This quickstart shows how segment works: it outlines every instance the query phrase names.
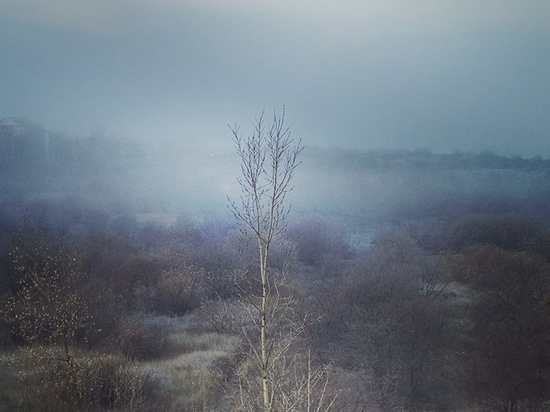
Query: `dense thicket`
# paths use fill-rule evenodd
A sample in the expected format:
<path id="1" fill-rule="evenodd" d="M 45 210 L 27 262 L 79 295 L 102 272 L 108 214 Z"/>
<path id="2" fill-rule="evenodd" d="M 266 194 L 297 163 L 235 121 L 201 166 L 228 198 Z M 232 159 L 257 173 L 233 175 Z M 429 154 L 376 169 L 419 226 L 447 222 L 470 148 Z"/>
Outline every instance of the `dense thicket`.
<path id="1" fill-rule="evenodd" d="M 326 380 L 317 381 L 317 392 L 331 400 L 334 410 L 357 411 L 372 410 L 461 411 L 480 410 L 513 412 L 548 410 L 550 404 L 550 216 L 545 200 L 549 198 L 547 187 L 539 184 L 548 166 L 542 159 L 506 161 L 495 156 L 470 156 L 470 167 L 457 155 L 442 156 L 420 153 L 385 158 L 402 165 L 402 171 L 383 175 L 402 178 L 399 188 L 423 177 L 428 167 L 454 171 L 430 181 L 436 185 L 416 181 L 414 188 L 425 188 L 409 198 L 410 191 L 394 196 L 391 208 L 375 218 L 373 210 L 363 214 L 328 216 L 321 213 L 292 217 L 283 235 L 273 244 L 271 265 L 275 273 L 284 272 L 287 277 L 274 296 L 293 301 L 291 319 L 308 319 L 288 354 L 285 385 L 308 371 L 321 371 Z M 10 410 L 229 410 L 240 387 L 251 384 L 254 374 L 238 331 L 255 329 L 241 316 L 247 309 L 246 296 L 256 288 L 256 245 L 248 243 L 234 226 L 221 221 L 197 223 L 181 218 L 168 225 L 137 218 L 135 211 L 119 205 L 114 212 L 85 203 L 80 197 L 29 201 L 9 195 L 0 204 L 0 340 L 4 367 L 0 380 L 0 402 Z M 503 176 L 496 172 L 466 195 L 468 183 L 488 174 L 486 164 L 517 171 L 520 176 L 507 193 L 504 180 L 492 191 L 485 190 Z M 157 371 L 173 362 L 186 362 L 195 353 L 195 363 L 184 363 L 173 376 L 186 377 L 169 381 Z M 462 169 L 440 163 L 462 160 Z M 525 187 L 520 183 L 526 175 L 532 176 Z M 369 169 L 384 170 L 383 162 Z M 280 332 L 290 327 L 280 322 Z M 452 187 L 444 191 L 446 178 Z"/>

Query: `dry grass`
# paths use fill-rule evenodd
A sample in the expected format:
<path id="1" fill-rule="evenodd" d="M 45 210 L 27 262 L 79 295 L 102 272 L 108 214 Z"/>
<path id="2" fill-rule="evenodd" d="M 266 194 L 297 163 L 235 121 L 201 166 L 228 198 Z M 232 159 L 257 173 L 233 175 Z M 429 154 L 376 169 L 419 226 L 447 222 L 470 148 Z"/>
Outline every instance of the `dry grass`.
<path id="1" fill-rule="evenodd" d="M 107 410 L 120 411 L 130 410 L 141 411 L 157 410 L 180 412 L 190 411 L 194 412 L 224 410 L 219 404 L 223 398 L 222 388 L 225 378 L 222 366 L 230 360 L 239 343 L 238 339 L 211 332 L 201 332 L 190 318 L 149 317 L 138 320 L 143 327 L 153 329 L 169 342 L 170 353 L 163 357 L 150 360 L 131 361 L 119 355 L 108 355 L 79 350 L 76 359 L 87 372 L 83 376 L 64 369 L 62 365 L 44 363 L 44 368 L 26 361 L 22 351 L 6 352 L 0 355 L 0 411 L 71 410 L 93 407 L 95 411 Z M 83 398 L 71 399 L 66 397 L 73 395 L 75 382 L 79 382 L 78 392 L 107 390 L 106 401 L 95 403 Z M 52 388 L 58 391 L 51 398 Z M 58 402 L 63 397 L 63 403 Z"/>
<path id="2" fill-rule="evenodd" d="M 159 390 L 171 399 L 173 404 L 171 410 L 178 411 L 214 411 L 214 406 L 223 376 L 215 365 L 215 361 L 227 355 L 223 352 L 207 351 L 183 354 L 175 358 L 161 361 L 152 362 L 143 365 L 149 374 L 154 377 Z"/>
<path id="3" fill-rule="evenodd" d="M 169 339 L 178 354 L 168 359 L 159 360 L 141 363 L 148 374 L 155 377 L 156 382 L 164 396 L 172 400 L 172 411 L 191 411 L 196 412 L 216 410 L 219 406 L 221 388 L 224 380 L 224 374 L 220 366 L 232 356 L 238 344 L 238 340 L 215 333 L 201 333 L 193 329 L 189 319 L 157 318 L 148 320 L 148 322 L 155 322 L 156 326 L 162 323 L 169 334 Z"/>
<path id="4" fill-rule="evenodd" d="M 13 355 L 13 351 L 6 351 L 0 355 L 0 412 L 17 411 L 18 397 L 17 385 L 15 385 L 16 377 L 13 370 L 9 364 Z"/>
<path id="5" fill-rule="evenodd" d="M 120 410 L 139 410 L 143 402 L 142 389 L 147 377 L 143 371 L 135 368 L 133 364 L 121 355 L 111 355 L 87 351 L 75 352 L 72 362 L 59 361 L 60 349 L 54 345 L 47 347 L 27 347 L 16 350 L 2 357 L 7 367 L 2 369 L 2 395 L 5 408 L 0 410 L 48 412 L 52 411 L 61 412 L 78 410 L 85 411 Z"/>

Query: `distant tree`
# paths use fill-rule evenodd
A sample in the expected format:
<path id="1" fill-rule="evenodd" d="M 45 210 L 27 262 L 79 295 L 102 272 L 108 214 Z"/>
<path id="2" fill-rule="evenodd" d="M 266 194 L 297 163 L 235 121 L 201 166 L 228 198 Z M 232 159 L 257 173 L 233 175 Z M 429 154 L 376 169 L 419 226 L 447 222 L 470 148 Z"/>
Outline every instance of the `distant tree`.
<path id="1" fill-rule="evenodd" d="M 530 253 L 506 250 L 492 245 L 478 245 L 460 255 L 449 257 L 454 276 L 472 288 L 472 302 L 469 313 L 472 327 L 467 330 L 467 348 L 469 355 L 465 362 L 467 375 L 466 380 L 472 384 L 468 388 L 480 406 L 504 412 L 531 411 L 546 410 L 550 399 L 550 352 L 547 347 L 550 340 L 547 314 L 544 310 L 548 287 L 548 267 L 540 257 Z"/>
<path id="2" fill-rule="evenodd" d="M 498 214 L 478 213 L 476 214 L 467 214 L 450 220 L 445 224 L 445 228 L 439 236 L 439 251 L 445 250 L 462 251 L 479 244 L 491 244 L 505 249 L 514 250 L 521 250 L 525 249 L 540 230 L 540 222 L 517 214 Z"/>
<path id="3" fill-rule="evenodd" d="M 331 316 L 332 322 L 345 324 L 335 344 L 340 357 L 339 362 L 353 369 L 360 365 L 373 381 L 370 391 L 370 397 L 375 400 L 379 410 L 427 410 L 443 408 L 450 403 L 451 380 L 449 363 L 453 355 L 449 347 L 451 333 L 449 326 L 451 311 L 445 298 L 448 282 L 444 276 L 440 260 L 423 252 L 409 233 L 403 230 L 385 232 L 374 239 L 372 248 L 356 263 L 355 274 L 350 277 L 337 298 L 339 314 Z M 332 294 L 339 292 L 334 288 Z"/>
<path id="4" fill-rule="evenodd" d="M 286 235 L 297 247 L 297 259 L 304 264 L 319 269 L 331 264 L 339 264 L 344 259 L 351 259 L 354 255 L 351 247 L 346 241 L 343 232 L 337 229 L 332 225 L 320 219 L 306 219 L 290 225 Z"/>

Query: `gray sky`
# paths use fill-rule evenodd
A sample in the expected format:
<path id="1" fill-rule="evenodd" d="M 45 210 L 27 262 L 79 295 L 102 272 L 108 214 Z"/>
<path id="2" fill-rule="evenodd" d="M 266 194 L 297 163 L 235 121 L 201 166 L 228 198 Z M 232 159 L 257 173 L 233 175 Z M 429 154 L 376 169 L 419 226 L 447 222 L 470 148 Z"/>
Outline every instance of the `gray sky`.
<path id="1" fill-rule="evenodd" d="M 440 152 L 459 150 L 491 150 L 503 154 L 550 156 L 550 2 L 546 0 L 262 0 L 0 0 L 0 116 L 26 116 L 50 128 L 86 135 L 101 129 L 112 135 L 156 139 L 164 144 L 191 145 L 207 152 L 231 146 L 228 123 L 239 122 L 245 129 L 262 109 L 279 109 L 285 104 L 289 124 L 306 145 L 353 147 L 368 149 L 427 148 Z"/>

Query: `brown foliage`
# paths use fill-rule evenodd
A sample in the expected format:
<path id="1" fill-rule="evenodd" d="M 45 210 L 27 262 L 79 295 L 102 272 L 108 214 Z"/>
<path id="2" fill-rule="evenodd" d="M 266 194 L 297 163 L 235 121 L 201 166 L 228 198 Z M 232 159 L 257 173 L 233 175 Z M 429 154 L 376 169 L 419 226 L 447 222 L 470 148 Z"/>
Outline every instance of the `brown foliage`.
<path id="1" fill-rule="evenodd" d="M 11 253 L 12 263 L 19 276 L 19 287 L 16 293 L 8 298 L 7 317 L 15 332 L 27 344 L 63 344 L 68 362 L 70 358 L 69 347 L 77 338 L 85 339 L 86 333 L 91 330 L 93 323 L 88 311 L 88 300 L 83 293 L 82 284 L 87 276 L 83 273 L 80 255 L 63 244 L 55 245 L 49 241 L 47 228 L 38 229 L 34 231 L 27 226 L 14 234 L 13 247 Z"/>

